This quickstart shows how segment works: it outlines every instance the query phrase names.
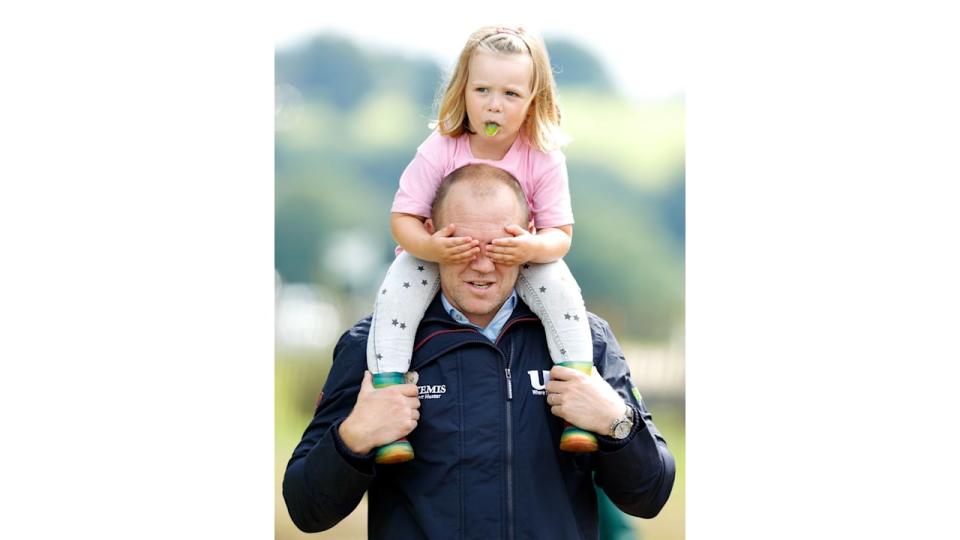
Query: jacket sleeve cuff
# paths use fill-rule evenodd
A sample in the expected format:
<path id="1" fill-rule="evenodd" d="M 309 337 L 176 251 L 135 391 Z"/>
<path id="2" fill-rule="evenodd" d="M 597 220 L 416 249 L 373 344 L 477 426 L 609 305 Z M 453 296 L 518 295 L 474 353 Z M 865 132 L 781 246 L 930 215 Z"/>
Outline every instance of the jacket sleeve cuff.
<path id="1" fill-rule="evenodd" d="M 349 449 L 342 440 L 339 434 L 339 427 L 343 420 L 339 420 L 330 427 L 334 442 L 334 446 L 338 454 L 352 467 L 358 472 L 365 475 L 373 475 L 374 471 L 374 459 L 375 449 L 365 454 L 358 454 Z"/>
<path id="2" fill-rule="evenodd" d="M 337 450 L 335 425 L 330 427 L 303 458 L 291 463 L 284 477 L 283 492 L 290 515 L 297 527 L 306 532 L 315 532 L 329 529 L 353 511 L 374 479 L 374 475 L 355 469 Z"/>
<path id="3" fill-rule="evenodd" d="M 598 450 L 605 453 L 614 453 L 626 447 L 637 435 L 641 431 L 646 430 L 646 424 L 643 420 L 640 414 L 633 405 L 628 404 L 633 410 L 633 416 L 635 420 L 630 432 L 626 438 L 622 439 L 615 439 L 606 435 L 596 434 L 598 442 Z"/>

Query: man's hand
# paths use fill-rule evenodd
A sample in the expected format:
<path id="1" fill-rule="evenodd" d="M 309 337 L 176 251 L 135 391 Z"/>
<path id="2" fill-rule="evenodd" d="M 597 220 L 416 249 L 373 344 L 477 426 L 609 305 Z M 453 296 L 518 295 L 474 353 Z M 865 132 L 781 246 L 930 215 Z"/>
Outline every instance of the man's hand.
<path id="1" fill-rule="evenodd" d="M 518 265 L 531 261 L 539 256 L 542 246 L 539 237 L 516 225 L 508 225 L 504 230 L 512 236 L 494 239 L 485 249 L 488 257 L 497 264 Z"/>
<path id="2" fill-rule="evenodd" d="M 413 384 L 401 384 L 379 389 L 375 389 L 372 383 L 372 376 L 369 371 L 365 371 L 356 403 L 351 413 L 339 426 L 339 435 L 344 444 L 355 454 L 366 454 L 376 447 L 390 443 L 407 435 L 416 427 L 420 414 L 418 410 L 420 406 L 417 386 Z"/>
<path id="3" fill-rule="evenodd" d="M 452 223 L 434 233 L 428 238 L 426 249 L 429 255 L 427 259 L 437 263 L 450 264 L 463 263 L 469 261 L 480 253 L 479 241 L 469 237 L 452 237 L 456 229 L 456 225 Z"/>
<path id="4" fill-rule="evenodd" d="M 582 429 L 603 435 L 609 435 L 611 423 L 626 412 L 626 404 L 620 396 L 594 369 L 590 376 L 576 370 L 560 366 L 554 366 L 550 371 L 551 380 L 546 384 L 547 400 L 553 414 Z"/>

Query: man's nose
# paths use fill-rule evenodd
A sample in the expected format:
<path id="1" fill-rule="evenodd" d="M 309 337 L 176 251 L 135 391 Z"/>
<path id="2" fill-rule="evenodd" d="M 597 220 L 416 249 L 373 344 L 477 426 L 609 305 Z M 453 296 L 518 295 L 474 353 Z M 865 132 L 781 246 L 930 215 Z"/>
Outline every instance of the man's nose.
<path id="1" fill-rule="evenodd" d="M 470 268 L 475 271 L 485 273 L 494 271 L 495 267 L 494 262 L 486 255 L 486 247 L 481 247 L 480 252 L 475 259 L 471 261 Z"/>

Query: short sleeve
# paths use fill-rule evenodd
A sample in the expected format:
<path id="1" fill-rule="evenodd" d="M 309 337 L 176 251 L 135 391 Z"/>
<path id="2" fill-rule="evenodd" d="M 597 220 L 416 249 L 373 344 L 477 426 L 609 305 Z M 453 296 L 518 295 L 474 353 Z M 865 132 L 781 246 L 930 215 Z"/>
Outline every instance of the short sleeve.
<path id="1" fill-rule="evenodd" d="M 399 186 L 390 212 L 411 214 L 427 218 L 431 217 L 431 208 L 437 189 L 443 178 L 442 165 L 448 153 L 449 141 L 435 131 L 420 145 L 415 156 L 401 175 Z"/>
<path id="2" fill-rule="evenodd" d="M 546 155 L 545 159 L 535 168 L 534 190 L 532 199 L 535 224 L 536 228 L 555 227 L 573 224 L 574 220 L 568 181 L 568 176 L 564 155 L 558 150 Z"/>

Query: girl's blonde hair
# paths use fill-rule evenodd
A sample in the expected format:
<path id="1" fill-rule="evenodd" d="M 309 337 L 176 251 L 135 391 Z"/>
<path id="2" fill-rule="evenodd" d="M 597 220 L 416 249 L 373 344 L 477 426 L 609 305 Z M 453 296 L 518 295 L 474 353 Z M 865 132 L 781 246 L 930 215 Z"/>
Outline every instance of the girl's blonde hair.
<path id="1" fill-rule="evenodd" d="M 508 54 L 528 54 L 533 60 L 532 100 L 522 129 L 530 144 L 544 152 L 548 152 L 567 142 L 568 138 L 559 131 L 561 115 L 557 98 L 557 91 L 547 51 L 542 39 L 531 34 L 521 27 L 486 26 L 472 33 L 463 48 L 439 105 L 437 128 L 440 134 L 452 137 L 457 137 L 469 131 L 466 111 L 465 92 L 468 79 L 468 66 L 473 53 L 478 50 Z"/>

